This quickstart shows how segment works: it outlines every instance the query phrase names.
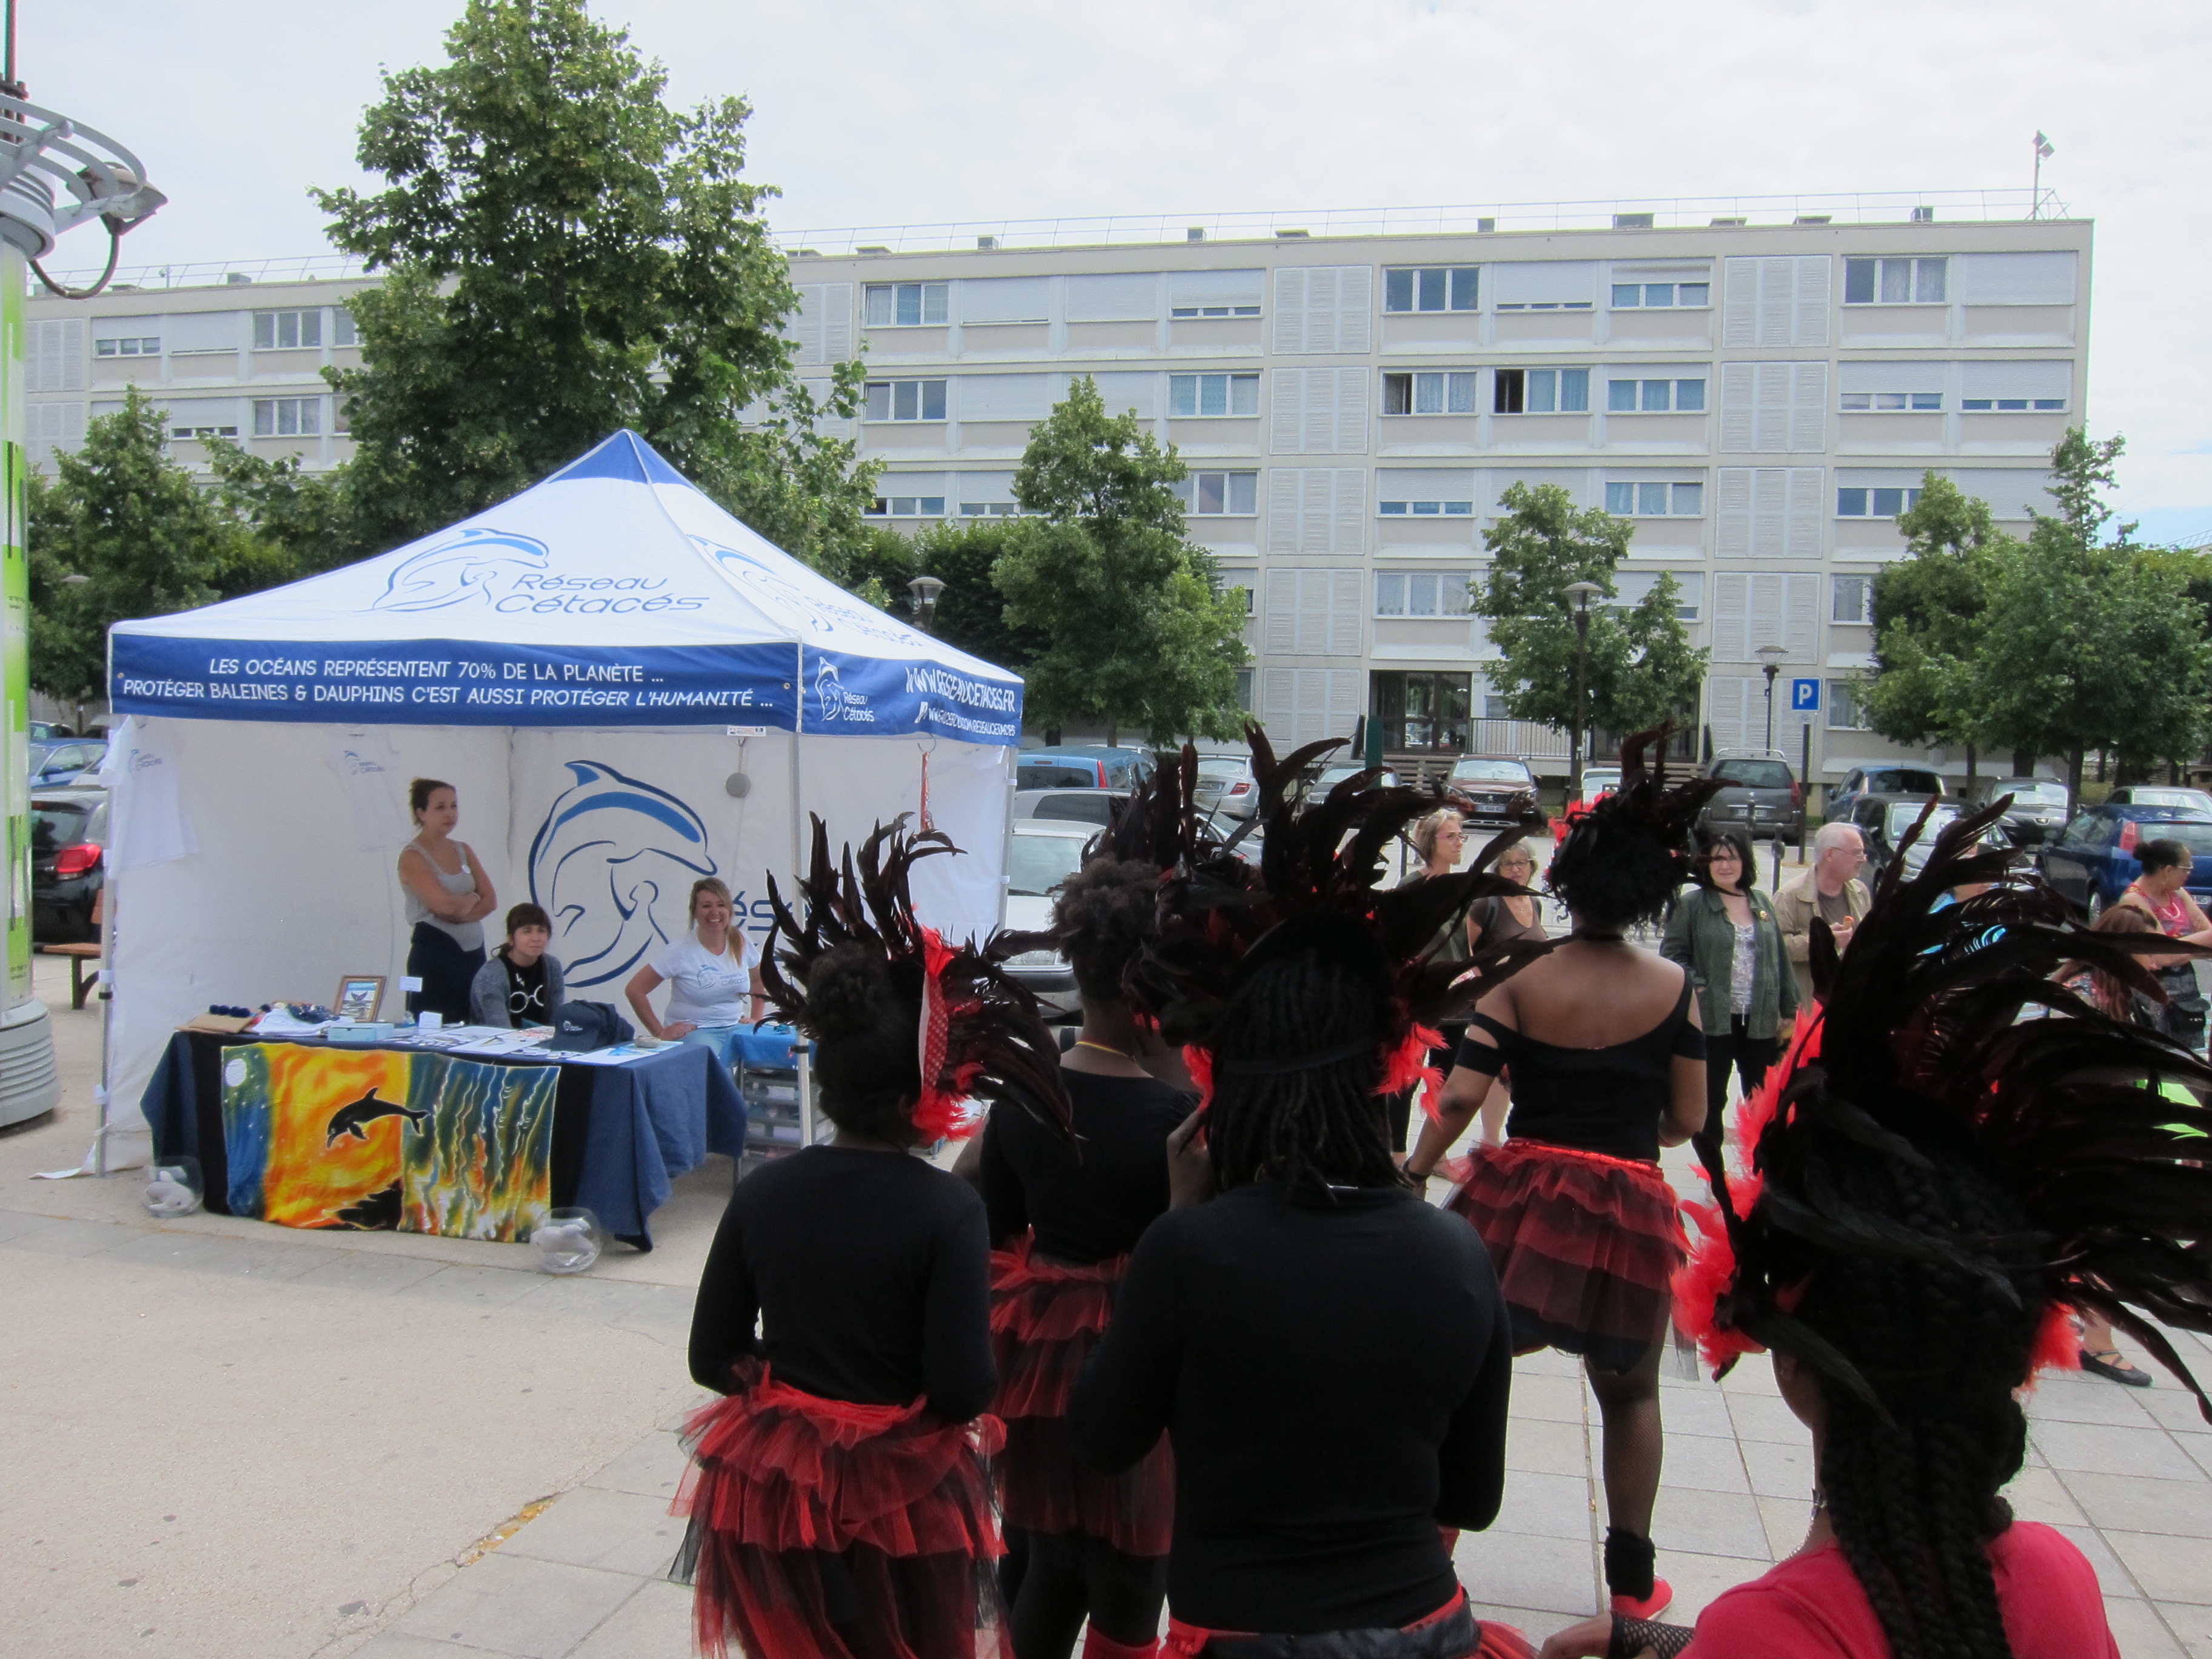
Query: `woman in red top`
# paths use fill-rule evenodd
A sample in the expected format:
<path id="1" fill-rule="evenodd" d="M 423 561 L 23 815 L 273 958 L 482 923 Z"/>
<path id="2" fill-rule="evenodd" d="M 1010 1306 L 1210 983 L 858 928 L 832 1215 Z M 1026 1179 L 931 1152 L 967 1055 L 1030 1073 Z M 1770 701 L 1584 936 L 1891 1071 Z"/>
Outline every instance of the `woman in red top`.
<path id="1" fill-rule="evenodd" d="M 2071 1543 L 2049 1528 L 2014 1521 L 2000 1492 L 2022 1466 L 2027 1424 L 2015 1395 L 2040 1365 L 2072 1360 L 2071 1303 L 2124 1325 L 2196 1389 L 2154 1324 L 2212 1330 L 2212 1264 L 2196 1250 L 2212 1207 L 2212 1170 L 2200 1162 L 2212 1112 L 2141 1087 L 2156 1076 L 2212 1087 L 2212 1069 L 2156 1035 L 2111 1018 L 2049 975 L 2068 957 L 2143 987 L 2142 957 L 2176 949 L 2155 936 L 2084 931 L 2048 887 L 2004 879 L 2014 855 L 1974 846 L 1997 816 L 1994 806 L 1948 829 L 1917 879 L 1893 861 L 1840 961 L 1816 925 L 1814 958 L 1822 1002 L 1743 1119 L 1744 1161 L 1731 1173 L 1714 1150 L 1700 1148 L 1716 1202 L 1692 1206 L 1703 1241 L 1676 1285 L 1679 1316 L 1720 1372 L 1759 1346 L 1771 1347 L 1782 1395 L 1813 1436 L 1814 1519 L 1801 1552 L 1763 1577 L 1715 1599 L 1692 1632 L 1617 1620 L 1589 1621 L 1551 1638 L 1546 1658 L 1648 1652 L 1704 1659 L 2117 1659 L 2094 1571 Z M 1992 880 L 1999 884 L 1960 904 L 1934 908 L 1947 888 Z M 2033 1004 L 2072 1018 L 2021 1020 Z"/>

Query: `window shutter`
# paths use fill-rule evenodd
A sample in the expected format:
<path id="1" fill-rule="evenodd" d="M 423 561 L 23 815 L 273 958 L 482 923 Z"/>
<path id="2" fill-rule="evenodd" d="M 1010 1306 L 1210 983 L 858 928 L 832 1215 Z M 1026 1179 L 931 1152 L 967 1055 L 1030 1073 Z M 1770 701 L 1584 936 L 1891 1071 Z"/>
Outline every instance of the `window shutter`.
<path id="1" fill-rule="evenodd" d="M 1962 398 L 2068 399 L 2071 392 L 2072 364 L 2065 361 L 1971 361 L 1962 366 Z"/>
<path id="2" fill-rule="evenodd" d="M 1723 343 L 1730 347 L 1815 345 L 1828 343 L 1832 267 L 1827 256 L 1792 257 L 1739 256 L 1724 260 Z"/>
<path id="3" fill-rule="evenodd" d="M 1808 665 L 1814 661 L 1819 620 L 1818 600 L 1821 577 L 1811 573 L 1792 573 L 1780 579 L 1787 585 L 1784 601 L 1783 636 L 1779 641 L 1788 649 L 1792 664 Z"/>
<path id="4" fill-rule="evenodd" d="M 1273 370 L 1272 401 L 1272 453 L 1281 454 L 1315 453 L 1365 453 L 1368 447 L 1368 371 L 1362 368 Z"/>
<path id="5" fill-rule="evenodd" d="M 1279 354 L 1366 353 L 1370 349 L 1372 271 L 1369 266 L 1344 267 L 1282 267 L 1275 272 L 1274 350 Z"/>
<path id="6" fill-rule="evenodd" d="M 1067 278 L 1066 315 L 1068 321 L 1153 320 L 1159 315 L 1159 276 L 1158 272 L 1077 275 Z"/>
<path id="7" fill-rule="evenodd" d="M 1330 533 L 1330 551 L 1358 553 L 1364 550 L 1366 527 L 1370 515 L 1364 469 L 1334 469 L 1334 495 Z"/>
<path id="8" fill-rule="evenodd" d="M 967 420 L 1041 420 L 1050 415 L 1059 377 L 1048 374 L 973 374 L 955 377 L 951 382 L 957 399 L 951 411 L 957 419 Z"/>
<path id="9" fill-rule="evenodd" d="M 1960 299 L 1968 305 L 2014 303 L 2051 305 L 2072 304 L 2075 300 L 2076 255 L 2071 251 L 1979 253 L 1955 257 L 1954 264 L 1960 267 L 1954 290 Z"/>
<path id="10" fill-rule="evenodd" d="M 1821 528 L 1825 517 L 1825 468 L 1799 467 L 1787 469 L 1786 532 L 1787 556 L 1811 562 L 1821 556 Z"/>
<path id="11" fill-rule="evenodd" d="M 29 325 L 27 384 L 27 391 L 82 391 L 85 386 L 86 324 L 80 319 L 33 321 Z"/>
<path id="12" fill-rule="evenodd" d="M 164 319 L 165 344 L 170 353 L 237 349 L 250 335 L 246 327 L 247 313 L 236 311 L 173 313 Z"/>
<path id="13" fill-rule="evenodd" d="M 1256 269 L 1224 270 L 1180 271 L 1170 275 L 1170 306 L 1178 307 L 1258 306 L 1263 302 L 1265 271 Z"/>
<path id="14" fill-rule="evenodd" d="M 1279 554 L 1356 552 L 1363 550 L 1367 510 L 1364 468 L 1277 468 L 1269 470 L 1269 550 Z"/>
<path id="15" fill-rule="evenodd" d="M 1729 362 L 1722 367 L 1722 410 L 1720 449 L 1724 453 L 1741 453 L 1752 452 L 1754 447 L 1755 365 L 1746 362 Z"/>
<path id="16" fill-rule="evenodd" d="M 1325 573 L 1329 579 L 1327 638 L 1323 648 L 1325 655 L 1358 657 L 1361 652 L 1363 572 L 1357 570 L 1339 570 Z"/>
<path id="17" fill-rule="evenodd" d="M 1757 344 L 1758 293 L 1759 261 L 1754 258 L 1735 257 L 1724 260 L 1724 307 L 1723 325 L 1723 345 L 1732 347 L 1748 347 Z"/>
<path id="18" fill-rule="evenodd" d="M 1785 552 L 1787 527 L 1785 469 L 1762 468 L 1753 470 L 1752 551 L 1754 556 L 1780 556 Z"/>
<path id="19" fill-rule="evenodd" d="M 1265 649 L 1271 655 L 1297 654 L 1300 572 L 1292 569 L 1267 572 Z M 1271 681 L 1280 671 L 1271 671 Z"/>
<path id="20" fill-rule="evenodd" d="M 1829 340 L 1832 262 L 1825 256 L 1796 258 L 1796 316 L 1791 343 L 1796 345 L 1826 345 Z"/>
<path id="21" fill-rule="evenodd" d="M 1771 258 L 1760 260 L 1758 291 L 1758 343 L 1765 348 L 1791 345 L 1794 321 L 1795 260 L 1786 258 Z"/>
<path id="22" fill-rule="evenodd" d="M 800 303 L 792 319 L 792 337 L 798 348 L 795 362 L 799 367 L 833 364 L 851 358 L 853 353 L 852 283 L 831 283 L 799 288 Z"/>
<path id="23" fill-rule="evenodd" d="M 1049 316 L 1049 279 L 1042 276 L 961 279 L 955 284 L 961 321 L 967 323 L 1044 322 Z"/>
<path id="24" fill-rule="evenodd" d="M 1761 363 L 1755 365 L 1754 449 L 1760 453 L 1784 453 L 1789 449 L 1792 412 L 1791 398 L 1795 382 L 1795 365 L 1784 363 Z"/>
<path id="25" fill-rule="evenodd" d="M 1722 674 L 1710 677 L 1707 685 L 1707 718 L 1715 750 L 1739 749 L 1747 746 L 1746 714 L 1749 691 L 1756 682 L 1741 675 Z"/>
<path id="26" fill-rule="evenodd" d="M 1817 453 L 1826 449 L 1825 425 L 1828 398 L 1828 365 L 1825 361 L 1795 364 L 1786 450 L 1791 453 Z"/>
<path id="27" fill-rule="evenodd" d="M 1273 668 L 1263 671 L 1263 720 L 1274 736 L 1273 740 L 1279 753 L 1286 747 L 1285 738 L 1294 731 L 1297 671 L 1286 668 Z"/>
<path id="28" fill-rule="evenodd" d="M 87 405 L 81 402 L 36 404 L 29 405 L 27 434 L 29 463 L 51 471 L 53 457 L 58 451 L 75 450 L 84 440 L 87 421 Z"/>
<path id="29" fill-rule="evenodd" d="M 1719 468 L 1717 508 L 1717 546 L 1718 556 L 1724 558 L 1747 557 L 1752 552 L 1752 509 L 1754 469 L 1739 468 Z"/>

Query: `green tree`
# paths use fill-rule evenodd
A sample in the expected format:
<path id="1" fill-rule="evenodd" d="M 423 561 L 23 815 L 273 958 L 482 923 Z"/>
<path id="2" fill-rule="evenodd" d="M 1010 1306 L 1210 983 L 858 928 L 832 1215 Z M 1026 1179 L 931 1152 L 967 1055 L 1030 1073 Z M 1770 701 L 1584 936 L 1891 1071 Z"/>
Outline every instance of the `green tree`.
<path id="1" fill-rule="evenodd" d="M 1016 537 L 1017 520 L 987 519 L 950 522 L 924 529 L 909 544 L 915 562 L 910 574 L 933 574 L 945 583 L 938 600 L 932 631 L 961 650 L 994 664 L 1022 672 L 1050 645 L 1049 636 L 1038 628 L 1008 622 L 1006 600 L 994 581 L 994 572 Z"/>
<path id="2" fill-rule="evenodd" d="M 2212 646 L 2183 576 L 2129 539 L 2134 526 L 2123 523 L 2114 541 L 2102 539 L 2112 514 L 2100 492 L 2112 485 L 2123 438 L 2093 442 L 2075 428 L 2053 451 L 2051 494 L 2060 505 L 2057 514 L 2034 514 L 2030 537 L 2000 556 L 1982 620 L 1984 641 L 1978 657 L 1978 696 L 1985 726 L 1994 738 L 2022 749 L 2066 757 L 2070 794 L 2078 799 L 2086 752 L 2110 746 L 2136 763 L 2192 752 L 2203 738 L 2207 696 L 2212 693 Z"/>
<path id="3" fill-rule="evenodd" d="M 58 701 L 74 702 L 100 696 L 105 684 L 106 629 L 118 620 L 192 608 L 289 580 L 293 572 L 285 552 L 258 539 L 216 498 L 205 494 L 165 454 L 163 415 L 132 386 L 120 411 L 91 421 L 80 448 L 57 455 L 55 479 L 33 474 L 27 530 L 30 684 Z"/>
<path id="4" fill-rule="evenodd" d="M 1988 632 L 1984 619 L 1990 585 L 2002 558 L 2019 544 L 1995 528 L 1988 503 L 1964 495 L 1953 481 L 1931 471 L 1924 475 L 1919 501 L 1897 520 L 1906 543 L 1906 556 L 1884 567 L 1874 580 L 1875 672 L 1863 687 L 1869 726 L 1880 735 L 1905 744 L 1960 744 L 1966 749 L 1970 782 L 1984 735 L 1978 694 L 1978 653 Z"/>
<path id="5" fill-rule="evenodd" d="M 345 478 L 351 557 L 436 528 L 532 484 L 622 426 L 634 428 L 717 500 L 787 550 L 836 578 L 863 541 L 874 470 L 848 441 L 823 436 L 817 422 L 857 412 L 864 374 L 858 362 L 838 365 L 819 401 L 797 379 L 780 324 L 799 299 L 760 212 L 772 189 L 743 182 L 744 102 L 726 97 L 679 112 L 662 102 L 665 75 L 574 0 L 472 0 L 447 36 L 447 64 L 386 74 L 383 98 L 364 115 L 358 159 L 387 182 L 380 191 L 317 191 L 334 243 L 389 273 L 382 286 L 354 297 L 364 367 L 330 374 L 347 406 L 356 454 Z"/>
<path id="6" fill-rule="evenodd" d="M 1474 611 L 1487 620 L 1491 641 L 1502 655 L 1490 678 L 1512 717 L 1571 731 L 1595 727 L 1632 732 L 1656 724 L 1697 699 L 1709 653 L 1692 647 L 1678 617 L 1680 586 L 1666 574 L 1632 606 L 1593 603 L 1589 619 L 1586 713 L 1574 705 L 1578 629 L 1566 589 L 1578 581 L 1592 581 L 1614 595 L 1616 570 L 1633 534 L 1632 524 L 1600 510 L 1577 508 L 1566 489 L 1515 483 L 1500 499 L 1506 514 L 1483 534 L 1492 558 L 1487 577 L 1472 588 Z"/>
<path id="7" fill-rule="evenodd" d="M 1210 556 L 1186 538 L 1181 503 L 1172 488 L 1186 473 L 1173 448 L 1164 450 L 1132 412 L 1109 416 L 1094 380 L 1086 375 L 1034 430 L 1014 481 L 1015 496 L 1027 516 L 1008 521 L 992 576 L 1005 598 L 1004 623 L 1036 630 L 1046 642 L 1027 665 L 1029 713 L 1048 728 L 1084 720 L 1102 722 L 1113 743 L 1124 726 L 1140 727 L 1157 743 L 1188 734 L 1228 738 L 1238 726 L 1235 672 L 1247 659 L 1240 639 L 1245 619 L 1242 597 L 1222 592 Z"/>

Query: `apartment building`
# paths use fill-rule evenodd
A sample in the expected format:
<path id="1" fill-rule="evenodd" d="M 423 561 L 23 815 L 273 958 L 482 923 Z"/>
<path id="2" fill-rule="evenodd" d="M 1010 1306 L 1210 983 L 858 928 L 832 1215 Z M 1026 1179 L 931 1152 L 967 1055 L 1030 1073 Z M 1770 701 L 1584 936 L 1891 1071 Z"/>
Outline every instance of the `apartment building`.
<path id="1" fill-rule="evenodd" d="M 1528 754 L 1547 773 L 1565 769 L 1562 737 L 1506 720 L 1486 676 L 1496 656 L 1467 603 L 1501 495 L 1512 483 L 1553 483 L 1635 526 L 1617 597 L 1632 603 L 1671 572 L 1694 641 L 1712 653 L 1699 721 L 1714 748 L 1764 746 L 1773 662 L 1772 744 L 1795 757 L 1808 727 L 1814 780 L 1899 752 L 1863 728 L 1852 676 L 1869 661 L 1871 576 L 1902 547 L 1893 520 L 1934 468 L 2021 530 L 2045 495 L 2050 448 L 2084 410 L 2092 226 L 2086 220 L 1978 216 L 1973 199 L 1936 207 L 1846 204 L 1832 213 L 1605 213 L 1588 225 L 1559 210 L 1542 229 L 1478 216 L 1446 228 L 1333 230 L 1249 222 L 1145 233 L 1064 225 L 1037 236 L 807 234 L 788 250 L 803 303 L 791 321 L 803 375 L 862 353 L 869 368 L 866 407 L 848 432 L 885 466 L 877 513 L 894 528 L 1014 513 L 1012 478 L 1031 428 L 1082 374 L 1184 457 L 1189 531 L 1248 598 L 1249 702 L 1280 742 L 1348 733 L 1362 714 L 1382 723 L 1386 750 L 1409 762 L 1478 750 Z M 301 377 L 353 356 L 331 302 L 359 284 L 329 281 L 33 303 L 32 331 L 80 371 L 79 388 L 33 391 L 33 428 L 63 442 L 129 378 L 161 392 L 182 459 L 204 422 L 267 450 L 301 447 L 318 465 L 345 453 L 339 414 Z M 83 328 L 76 345 L 47 333 L 59 322 Z"/>

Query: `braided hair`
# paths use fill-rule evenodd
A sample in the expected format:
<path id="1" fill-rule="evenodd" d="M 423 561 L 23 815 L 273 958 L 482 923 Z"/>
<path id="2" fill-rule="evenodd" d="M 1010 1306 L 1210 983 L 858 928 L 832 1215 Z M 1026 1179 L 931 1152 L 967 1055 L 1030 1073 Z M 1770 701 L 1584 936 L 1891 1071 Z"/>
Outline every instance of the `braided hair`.
<path id="1" fill-rule="evenodd" d="M 1676 1285 L 1678 1316 L 1721 1372 L 1762 1344 L 1808 1366 L 1826 1411 L 1821 1479 L 1838 1541 L 1899 1659 L 2011 1659 L 1986 1547 L 2012 1520 L 1998 1492 L 2022 1463 L 2027 1423 L 2014 1395 L 2037 1367 L 2075 1351 L 2068 1305 L 2097 1311 L 2130 1331 L 2212 1408 L 2155 1323 L 2212 1332 L 2212 1264 L 2192 1252 L 2212 1206 L 2212 1170 L 2202 1161 L 2212 1111 L 2143 1085 L 2166 1078 L 2212 1089 L 2212 1067 L 2154 1033 L 2113 1020 L 2050 975 L 2069 957 L 2154 996 L 2144 955 L 2201 953 L 2162 937 L 2082 929 L 2058 895 L 2013 872 L 2018 855 L 1976 844 L 2008 804 L 2002 800 L 1945 829 L 1920 876 L 1905 880 L 1901 857 L 1878 880 L 1873 906 L 1840 957 L 1817 919 L 1811 960 L 1824 997 L 1742 1120 L 1748 1158 L 1729 1171 L 1717 1148 L 1698 1147 L 1716 1202 L 1685 1205 L 1703 1237 Z M 1948 889 L 1987 884 L 1974 898 L 1943 906 Z M 2068 1018 L 2021 1018 L 2036 1006 Z"/>

